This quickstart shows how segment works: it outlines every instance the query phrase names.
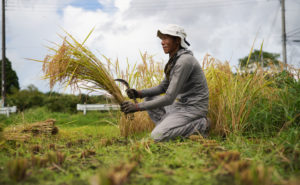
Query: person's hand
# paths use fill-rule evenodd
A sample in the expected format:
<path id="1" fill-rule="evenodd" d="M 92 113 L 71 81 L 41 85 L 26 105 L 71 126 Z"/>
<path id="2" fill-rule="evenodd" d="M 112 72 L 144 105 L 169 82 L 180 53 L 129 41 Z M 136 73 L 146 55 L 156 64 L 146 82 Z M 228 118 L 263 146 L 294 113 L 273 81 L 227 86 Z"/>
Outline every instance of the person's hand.
<path id="1" fill-rule="evenodd" d="M 127 96 L 131 99 L 140 98 L 140 94 L 139 93 L 136 89 L 131 88 L 126 90 Z"/>
<path id="2" fill-rule="evenodd" d="M 121 103 L 121 111 L 125 113 L 125 114 L 132 113 L 139 111 L 139 109 L 138 104 L 135 104 L 129 101 L 123 101 L 125 102 Z"/>

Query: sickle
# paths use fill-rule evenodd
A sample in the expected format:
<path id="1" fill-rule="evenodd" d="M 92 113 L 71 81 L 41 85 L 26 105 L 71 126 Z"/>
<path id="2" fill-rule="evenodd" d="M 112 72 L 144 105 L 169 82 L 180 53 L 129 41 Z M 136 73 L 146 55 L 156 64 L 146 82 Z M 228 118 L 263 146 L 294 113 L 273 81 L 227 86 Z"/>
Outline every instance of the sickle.
<path id="1" fill-rule="evenodd" d="M 127 89 L 126 90 L 130 89 L 129 83 L 125 80 L 123 79 L 114 79 L 114 81 L 117 81 L 123 83 L 126 87 Z M 137 103 L 138 103 L 136 99 L 136 97 L 134 97 L 134 102 Z"/>
<path id="2" fill-rule="evenodd" d="M 117 81 L 123 83 L 127 88 L 128 90 L 130 87 L 127 81 L 122 79 L 114 79 L 114 81 Z"/>

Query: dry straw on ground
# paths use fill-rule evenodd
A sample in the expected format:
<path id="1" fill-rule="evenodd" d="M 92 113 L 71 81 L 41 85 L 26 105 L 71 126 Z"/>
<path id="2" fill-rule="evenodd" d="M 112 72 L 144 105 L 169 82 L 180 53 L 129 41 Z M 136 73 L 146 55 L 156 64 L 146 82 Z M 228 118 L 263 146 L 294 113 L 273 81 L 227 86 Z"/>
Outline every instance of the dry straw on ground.
<path id="1" fill-rule="evenodd" d="M 47 120 L 30 124 L 23 124 L 15 126 L 11 126 L 4 129 L 3 133 L 3 137 L 7 140 L 13 140 L 24 141 L 29 139 L 33 136 L 44 134 L 42 135 L 54 135 L 58 133 L 58 129 L 55 125 L 55 121 L 57 120 L 52 119 L 48 119 L 50 120 Z"/>
<path id="2" fill-rule="evenodd" d="M 93 185 L 121 185 L 125 184 L 130 180 L 130 176 L 138 166 L 140 162 L 140 155 L 133 155 L 129 160 L 128 162 L 121 162 L 119 165 L 113 166 L 109 169 L 104 169 L 94 176 L 90 179 L 90 184 Z"/>

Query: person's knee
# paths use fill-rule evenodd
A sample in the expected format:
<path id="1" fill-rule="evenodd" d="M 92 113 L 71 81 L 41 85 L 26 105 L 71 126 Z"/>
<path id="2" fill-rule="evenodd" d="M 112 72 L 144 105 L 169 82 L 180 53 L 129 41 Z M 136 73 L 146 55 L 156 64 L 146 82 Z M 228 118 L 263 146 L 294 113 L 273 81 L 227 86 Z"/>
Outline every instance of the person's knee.
<path id="1" fill-rule="evenodd" d="M 166 137 L 166 133 L 162 131 L 157 130 L 153 130 L 151 134 L 151 138 L 155 141 L 158 142 L 164 141 L 168 139 L 168 137 Z"/>

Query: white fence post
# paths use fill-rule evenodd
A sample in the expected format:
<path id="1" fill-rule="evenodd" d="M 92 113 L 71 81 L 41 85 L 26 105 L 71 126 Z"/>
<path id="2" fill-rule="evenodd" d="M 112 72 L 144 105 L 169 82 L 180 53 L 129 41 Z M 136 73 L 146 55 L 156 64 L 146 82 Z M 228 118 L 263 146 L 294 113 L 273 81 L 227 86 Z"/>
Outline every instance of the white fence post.
<path id="1" fill-rule="evenodd" d="M 111 104 L 77 104 L 77 110 L 83 111 L 83 114 L 86 115 L 86 112 L 89 111 L 94 110 L 92 111 L 103 110 L 103 111 L 106 110 L 106 111 L 113 110 L 118 110 L 120 109 L 119 105 Z"/>
<path id="2" fill-rule="evenodd" d="M 7 117 L 11 116 L 10 115 L 10 113 L 14 113 L 17 112 L 17 107 L 15 106 L 11 107 L 1 107 L 0 110 L 0 114 L 6 114 Z"/>
<path id="3" fill-rule="evenodd" d="M 83 114 L 86 115 L 86 106 L 84 104 L 83 109 Z"/>

